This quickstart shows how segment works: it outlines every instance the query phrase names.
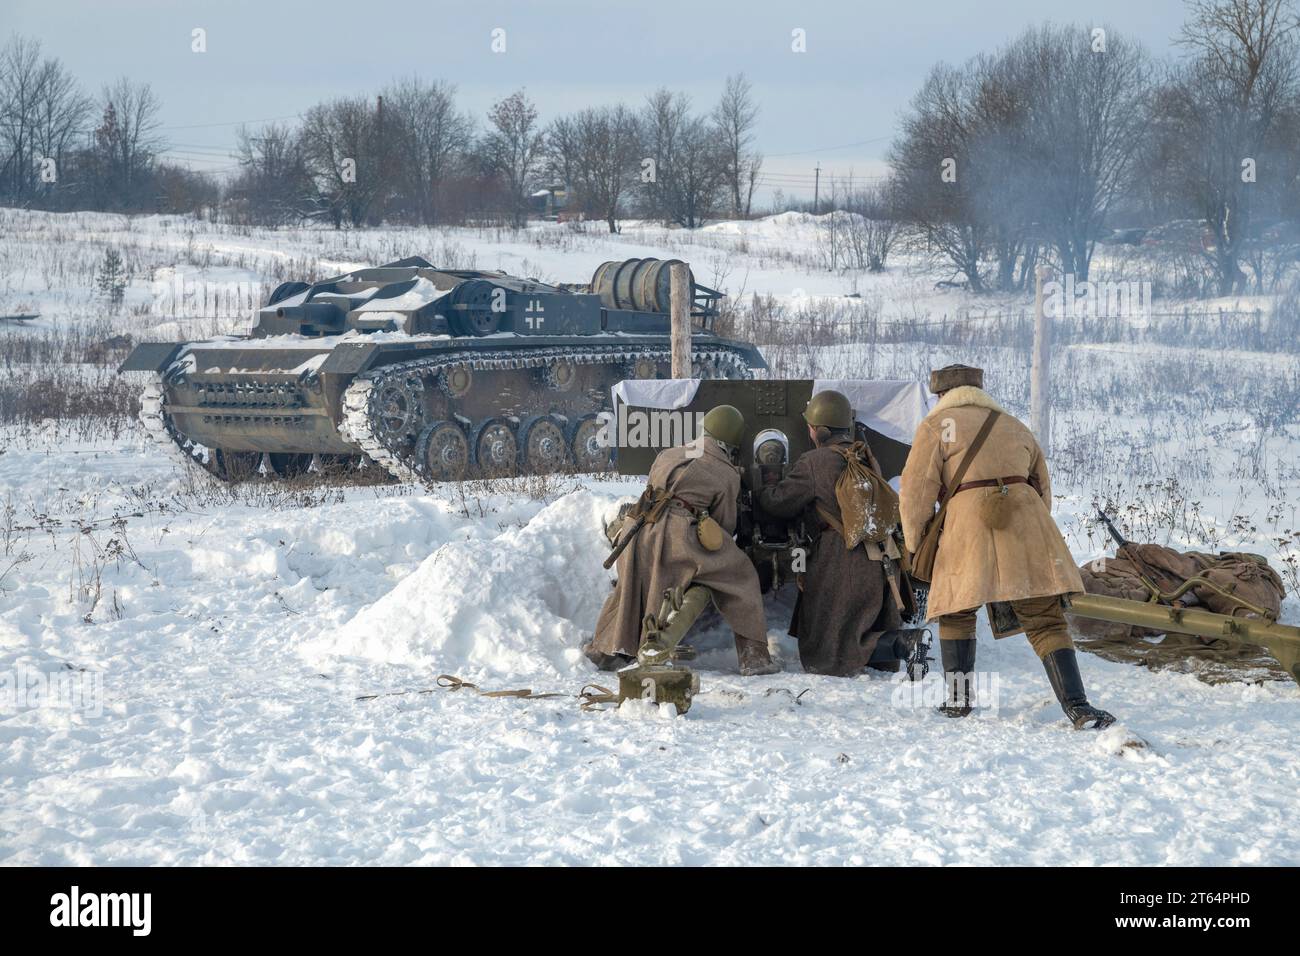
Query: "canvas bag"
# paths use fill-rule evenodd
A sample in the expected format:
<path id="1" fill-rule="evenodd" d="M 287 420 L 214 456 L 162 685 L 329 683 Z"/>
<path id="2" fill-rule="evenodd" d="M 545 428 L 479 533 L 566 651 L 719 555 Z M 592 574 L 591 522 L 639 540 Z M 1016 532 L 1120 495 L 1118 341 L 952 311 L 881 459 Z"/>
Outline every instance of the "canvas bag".
<path id="1" fill-rule="evenodd" d="M 855 442 L 851 445 L 831 445 L 845 460 L 845 467 L 836 481 L 836 499 L 840 514 L 838 520 L 819 504 L 817 509 L 822 518 L 840 534 L 847 550 L 851 550 L 864 542 L 881 542 L 900 521 L 899 500 L 897 494 L 879 473 L 870 467 L 867 448 L 864 442 Z"/>

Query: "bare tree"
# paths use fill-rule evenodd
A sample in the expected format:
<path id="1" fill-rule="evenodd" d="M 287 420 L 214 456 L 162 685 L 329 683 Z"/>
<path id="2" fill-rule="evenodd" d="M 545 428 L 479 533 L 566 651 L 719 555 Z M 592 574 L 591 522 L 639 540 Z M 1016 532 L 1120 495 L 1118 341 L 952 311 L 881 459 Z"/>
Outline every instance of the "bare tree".
<path id="1" fill-rule="evenodd" d="M 486 155 L 493 168 L 505 181 L 511 206 L 510 213 L 512 223 L 517 229 L 525 224 L 528 206 L 528 190 L 533 180 L 542 157 L 544 138 L 540 129 L 537 109 L 521 90 L 496 103 L 488 113 L 490 128 L 484 144 Z"/>
<path id="2" fill-rule="evenodd" d="M 987 204 L 982 201 L 985 183 L 992 173 L 980 148 L 989 132 L 974 106 L 979 80 L 977 63 L 959 69 L 940 64 L 933 69 L 903 119 L 901 133 L 891 150 L 890 163 L 899 186 L 902 212 L 914 226 L 931 254 L 945 260 L 966 277 L 968 288 L 978 292 L 986 288 L 980 265 L 990 252 L 995 224 L 987 214 Z"/>
<path id="3" fill-rule="evenodd" d="M 337 229 L 346 221 L 355 227 L 365 224 L 371 215 L 373 204 L 386 186 L 379 163 L 380 144 L 376 135 L 377 111 L 366 98 L 343 98 L 312 107 L 304 114 L 301 133 L 303 157 L 313 184 L 312 215 L 329 220 Z"/>
<path id="4" fill-rule="evenodd" d="M 94 134 L 95 166 L 99 174 L 96 186 L 102 203 L 111 208 L 139 208 L 147 203 L 151 172 L 156 154 L 163 144 L 157 135 L 160 101 L 147 83 L 137 83 L 123 77 L 104 87 L 101 97 L 101 122 Z"/>
<path id="5" fill-rule="evenodd" d="M 606 221 L 610 233 L 616 232 L 620 205 L 628 189 L 635 180 L 641 153 L 640 128 L 636 117 L 627 107 L 621 105 L 583 110 L 571 117 L 561 117 L 551 125 L 547 138 L 551 169 L 564 180 L 580 208 Z"/>
<path id="6" fill-rule="evenodd" d="M 427 83 L 413 77 L 399 81 L 386 91 L 385 98 L 393 128 L 389 141 L 393 146 L 393 172 L 418 221 L 427 224 L 439 223 L 444 197 L 451 178 L 459 169 L 471 143 L 474 129 L 474 119 L 456 108 L 456 86 L 442 81 Z"/>
<path id="7" fill-rule="evenodd" d="M 649 97 L 643 116 L 643 139 L 647 159 L 651 160 L 649 178 L 643 180 L 643 192 L 646 204 L 652 215 L 694 229 L 716 211 L 725 181 L 725 172 L 713 125 L 703 118 L 691 115 L 689 98 L 661 89 Z"/>
<path id="8" fill-rule="evenodd" d="M 1145 50 L 1108 26 L 1099 44 L 1090 29 L 1044 25 L 1025 32 L 1002 56 L 1012 86 L 1023 90 L 1025 100 L 1032 105 L 1023 128 L 1025 155 L 1031 162 L 1027 181 L 1034 215 L 1042 234 L 1055 249 L 1062 270 L 1084 280 L 1088 278 L 1095 241 L 1111 207 L 1131 181 L 1139 148 L 1145 138 L 1151 67 Z"/>
<path id="9" fill-rule="evenodd" d="M 718 150 L 730 198 L 731 214 L 737 218 L 749 216 L 762 165 L 762 156 L 751 148 L 759 109 L 752 96 L 752 87 L 742 72 L 727 78 L 721 99 L 712 113 L 712 122 L 717 136 Z"/>
<path id="10" fill-rule="evenodd" d="M 242 126 L 238 131 L 238 160 L 242 170 L 228 188 L 228 196 L 233 213 L 239 221 L 266 225 L 282 225 L 302 218 L 307 213 L 306 202 L 311 193 L 311 180 L 308 174 L 301 137 L 287 125 L 271 123 L 254 132 Z"/>
<path id="11" fill-rule="evenodd" d="M 642 126 L 646 165 L 641 181 L 642 201 L 649 215 L 667 222 L 676 219 L 672 171 L 677 161 L 681 128 L 688 119 L 690 109 L 689 100 L 683 95 L 662 88 L 649 96 L 643 111 Z"/>
<path id="12" fill-rule="evenodd" d="M 1191 52 L 1191 60 L 1173 73 L 1160 97 L 1162 133 L 1174 141 L 1161 151 L 1169 184 L 1193 198 L 1212 235 L 1212 248 L 1206 250 L 1215 267 L 1220 295 L 1243 289 L 1247 278 L 1240 266 L 1244 245 L 1250 234 L 1259 177 L 1258 164 L 1279 148 L 1279 135 L 1288 127 L 1283 118 L 1295 110 L 1300 91 L 1300 15 L 1293 0 L 1195 0 L 1179 41 Z"/>
<path id="13" fill-rule="evenodd" d="M 39 194 L 48 195 L 62 176 L 75 137 L 83 128 L 93 106 L 58 59 L 42 57 L 40 42 L 15 36 L 0 51 L 0 195 L 15 203 L 29 202 Z M 53 160 L 54 180 L 42 176 L 42 163 Z"/>
<path id="14" fill-rule="evenodd" d="M 856 189 L 851 179 L 844 186 L 845 199 L 841 207 L 846 214 L 841 217 L 838 226 L 843 232 L 843 247 L 851 266 L 879 273 L 885 269 L 889 256 L 900 236 L 900 225 L 897 217 L 895 187 L 890 180 L 876 182 Z"/>
<path id="15" fill-rule="evenodd" d="M 1100 44 L 1092 30 L 1047 25 L 1029 30 L 996 54 L 977 57 L 958 69 L 938 66 L 914 101 L 892 158 L 903 207 L 933 252 L 949 260 L 975 291 L 990 286 L 1007 291 L 1025 288 L 1043 245 L 1054 249 L 1063 269 L 1087 280 L 1095 243 L 1113 203 L 1131 187 L 1148 114 L 1145 106 L 1150 94 L 1148 57 L 1142 49 L 1108 27 Z M 985 260 L 995 265 L 991 277 L 981 272 Z"/>

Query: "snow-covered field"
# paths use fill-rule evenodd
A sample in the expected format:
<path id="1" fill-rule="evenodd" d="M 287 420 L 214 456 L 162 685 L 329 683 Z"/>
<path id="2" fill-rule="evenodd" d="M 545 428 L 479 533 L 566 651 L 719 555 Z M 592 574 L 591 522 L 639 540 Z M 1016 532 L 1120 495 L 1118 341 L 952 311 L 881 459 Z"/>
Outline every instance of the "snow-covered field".
<path id="1" fill-rule="evenodd" d="M 979 662 L 998 709 L 958 722 L 934 714 L 935 676 L 921 690 L 883 674 L 849 680 L 803 675 L 785 631 L 789 594 L 769 600 L 769 637 L 786 669 L 773 677 L 740 679 L 726 633 L 713 626 L 696 638 L 703 691 L 687 716 L 674 719 L 641 707 L 583 711 L 576 696 L 586 682 L 611 684 L 577 653 L 609 588 L 601 520 L 639 485 L 597 476 L 415 488 L 381 484 L 215 486 L 160 456 L 137 427 L 101 419 L 0 426 L 0 863 L 818 863 L 1293 864 L 1299 862 L 1300 687 L 1279 682 L 1217 684 L 1082 656 L 1091 696 L 1122 720 L 1103 734 L 1070 731 L 1024 638 L 995 642 L 982 630 Z M 1281 566 L 1297 552 L 1297 425 L 1255 406 L 1297 372 L 1297 357 L 1077 345 L 1064 354 L 1055 464 L 1060 520 L 1080 561 L 1103 547 L 1085 517 L 1094 499 L 1129 502 L 1126 524 L 1144 537 L 1192 547 L 1249 547 Z M 672 253 L 692 258 L 701 281 L 780 296 L 861 294 L 935 313 L 969 307 L 904 263 L 880 278 L 819 272 L 799 221 L 723 224 L 688 239 L 646 226 L 613 238 L 555 228 L 513 237 L 469 230 L 249 233 L 180 220 L 128 222 L 105 216 L 43 217 L 0 210 L 22 242 L 1 242 L 0 312 L 42 311 L 34 335 L 103 318 L 92 274 L 107 241 L 135 251 L 140 269 L 112 330 L 146 327 L 149 271 L 165 268 L 269 285 L 300 267 L 346 266 L 428 250 L 470 264 L 578 281 L 607 258 Z M 1023 352 L 899 345 L 823 356 L 875 376 L 917 374 L 934 361 L 979 360 L 1017 411 Z M 444 673 L 482 686 L 567 695 L 539 700 L 482 697 L 437 686 Z M 1231 374 L 1233 358 L 1251 362 L 1265 392 Z M 1300 622 L 1294 590 L 1282 616 Z M 710 254 L 731 278 L 711 277 Z"/>

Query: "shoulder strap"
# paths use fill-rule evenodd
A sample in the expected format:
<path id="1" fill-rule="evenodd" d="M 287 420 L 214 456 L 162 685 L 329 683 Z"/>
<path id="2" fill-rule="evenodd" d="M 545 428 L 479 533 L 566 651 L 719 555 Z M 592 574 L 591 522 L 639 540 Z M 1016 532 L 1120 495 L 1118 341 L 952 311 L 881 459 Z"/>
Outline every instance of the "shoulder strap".
<path id="1" fill-rule="evenodd" d="M 945 505 L 955 492 L 956 488 L 960 486 L 969 466 L 975 458 L 985 442 L 996 420 L 1000 416 L 1000 412 L 996 410 L 990 410 L 989 414 L 983 423 L 954 475 L 951 487 L 948 488 L 941 506 Z"/>
<path id="2" fill-rule="evenodd" d="M 815 504 L 815 509 L 821 518 L 833 529 L 838 533 L 843 535 L 844 531 L 843 523 L 835 517 L 820 504 Z"/>
<path id="3" fill-rule="evenodd" d="M 862 444 L 861 442 L 850 444 L 837 444 L 829 446 L 835 450 L 842 458 L 846 470 L 851 460 L 863 461 L 858 451 Z M 814 508 L 821 518 L 834 530 L 841 535 L 845 534 L 842 520 L 834 516 L 822 504 L 814 503 Z"/>
<path id="4" fill-rule="evenodd" d="M 927 543 L 933 535 L 937 535 L 942 527 L 946 509 L 956 490 L 961 484 L 966 472 L 985 442 L 1000 412 L 995 409 L 989 412 L 958 467 L 950 487 L 946 489 L 935 517 L 929 522 L 924 536 L 918 547 L 918 553 L 925 548 Z"/>

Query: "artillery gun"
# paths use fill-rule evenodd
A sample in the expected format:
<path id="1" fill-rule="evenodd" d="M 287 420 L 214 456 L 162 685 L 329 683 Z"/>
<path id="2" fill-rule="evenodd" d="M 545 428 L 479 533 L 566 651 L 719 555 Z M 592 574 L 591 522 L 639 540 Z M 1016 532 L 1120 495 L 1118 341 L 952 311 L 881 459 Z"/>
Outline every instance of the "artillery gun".
<path id="1" fill-rule="evenodd" d="M 624 382 L 615 387 L 614 423 L 620 473 L 645 476 L 660 448 L 692 439 L 690 425 L 716 404 L 731 404 L 743 411 L 747 437 L 741 446 L 739 463 L 746 478 L 736 538 L 757 569 L 764 593 L 795 579 L 794 558 L 805 542 L 798 525 L 764 515 L 747 490 L 758 486 L 760 465 L 786 467 L 811 446 L 801 414 L 813 392 L 830 387 L 846 393 L 854 405 L 859 438 L 868 441 L 887 480 L 900 475 L 911 447 L 907 443 L 930 405 L 921 383 L 852 381 L 683 381 L 675 392 L 661 383 Z M 1155 591 L 1148 603 L 1095 594 L 1072 595 L 1066 602 L 1066 616 L 1133 625 L 1164 633 L 1190 634 L 1265 649 L 1300 684 L 1300 628 L 1273 620 L 1230 616 L 1183 605 L 1178 601 L 1188 586 L 1172 594 Z M 698 599 L 676 603 L 671 632 L 677 641 L 706 605 Z M 914 611 L 904 626 L 917 627 L 924 625 L 929 585 L 914 586 Z M 670 414 L 684 416 L 684 435 L 671 432 L 672 419 L 654 418 Z M 631 419 L 640 415 L 650 426 L 637 433 Z M 667 630 L 662 610 L 659 622 L 647 633 Z M 629 443 L 627 437 L 648 436 L 649 441 Z M 908 664 L 923 670 L 923 661 Z M 1121 549 L 1128 543 L 1116 538 Z M 621 527 L 621 518 L 610 529 Z"/>
<path id="2" fill-rule="evenodd" d="M 919 383 L 895 381 L 824 381 L 802 380 L 704 381 L 681 380 L 671 383 L 621 382 L 614 388 L 614 413 L 605 439 L 617 448 L 618 471 L 626 475 L 647 475 L 659 450 L 695 439 L 705 412 L 720 404 L 737 406 L 746 421 L 739 459 L 743 477 L 736 541 L 757 569 L 762 592 L 768 593 L 794 581 L 810 541 L 800 523 L 764 514 L 751 491 L 760 485 L 760 466 L 788 468 L 811 445 L 802 414 L 814 392 L 831 387 L 848 395 L 855 406 L 859 438 L 869 443 L 887 479 L 898 478 L 906 461 L 911 437 L 928 408 L 927 393 Z M 619 671 L 619 698 L 639 697 L 673 704 L 684 714 L 698 688 L 698 677 L 678 662 L 691 655 L 680 643 L 713 598 L 705 586 L 691 585 L 665 593 L 658 613 L 646 616 L 637 661 Z M 928 641 L 918 641 L 906 659 L 895 657 L 893 646 L 879 645 L 870 665 L 887 669 L 906 668 L 909 679 L 922 680 L 928 671 Z M 605 529 L 611 545 L 625 540 L 624 510 Z M 906 626 L 923 626 L 923 593 Z"/>
<path id="3" fill-rule="evenodd" d="M 401 480 L 452 480 L 470 476 L 559 470 L 600 471 L 610 466 L 610 449 L 599 441 L 599 413 L 607 408 L 611 386 L 622 380 L 664 379 L 671 375 L 669 320 L 670 268 L 677 260 L 635 259 L 602 263 L 587 285 L 555 285 L 496 272 L 438 269 L 423 258 L 413 257 L 319 281 L 282 283 L 258 312 L 250 335 L 187 343 L 145 343 L 136 347 L 119 370 L 154 374 L 141 399 L 141 418 L 150 433 L 184 461 L 197 463 L 221 479 L 238 480 L 264 471 L 286 477 L 370 460 Z M 691 278 L 693 375 L 698 378 L 744 379 L 766 365 L 756 348 L 713 333 L 721 295 Z"/>

